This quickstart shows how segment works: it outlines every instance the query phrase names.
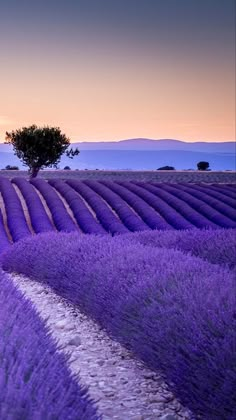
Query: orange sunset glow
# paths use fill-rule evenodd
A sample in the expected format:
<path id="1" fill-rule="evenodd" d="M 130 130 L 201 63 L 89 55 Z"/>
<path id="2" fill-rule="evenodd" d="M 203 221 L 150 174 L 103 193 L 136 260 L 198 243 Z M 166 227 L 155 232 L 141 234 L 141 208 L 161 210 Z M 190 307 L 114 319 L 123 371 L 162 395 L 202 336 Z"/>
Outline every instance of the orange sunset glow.
<path id="1" fill-rule="evenodd" d="M 28 3 L 28 15 L 23 13 L 27 1 L 23 3 L 23 12 L 18 15 L 16 9 L 1 14 L 0 21 L 1 71 L 0 86 L 1 97 L 0 108 L 0 142 L 4 141 L 6 131 L 32 124 L 59 126 L 74 141 L 85 141 L 114 140 L 137 137 L 160 138 L 173 138 L 188 141 L 227 141 L 235 139 L 235 60 L 234 54 L 233 3 L 229 1 L 222 18 L 222 10 L 215 10 L 213 5 L 217 3 L 223 8 L 223 2 L 211 2 L 212 10 L 205 10 L 203 0 L 191 8 L 183 1 L 182 12 L 187 13 L 186 18 L 181 14 L 178 21 L 177 10 L 167 17 L 164 2 L 150 2 L 150 7 L 145 7 L 145 2 L 138 2 L 137 17 L 128 6 L 122 13 L 115 1 L 104 16 L 99 10 L 87 9 L 85 2 L 71 2 L 71 6 L 65 14 L 65 6 L 60 1 L 55 11 L 49 8 L 42 19 L 43 8 L 33 15 L 33 7 Z M 200 19 L 194 8 L 207 15 Z M 165 26 L 170 25 L 169 33 Z M 189 19 L 189 26 L 184 19 Z"/>

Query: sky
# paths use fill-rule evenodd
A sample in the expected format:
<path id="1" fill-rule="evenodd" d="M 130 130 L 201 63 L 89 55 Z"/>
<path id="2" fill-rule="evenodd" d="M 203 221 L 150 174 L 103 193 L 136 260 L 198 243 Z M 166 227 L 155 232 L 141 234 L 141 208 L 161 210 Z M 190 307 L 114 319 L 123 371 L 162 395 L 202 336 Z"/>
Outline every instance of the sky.
<path id="1" fill-rule="evenodd" d="M 5 132 L 33 124 L 57 126 L 73 141 L 107 141 L 141 137 L 157 139 L 170 138 L 188 141 L 235 141 L 235 0 L 40 0 L 0 0 L 0 141 L 4 141 Z"/>

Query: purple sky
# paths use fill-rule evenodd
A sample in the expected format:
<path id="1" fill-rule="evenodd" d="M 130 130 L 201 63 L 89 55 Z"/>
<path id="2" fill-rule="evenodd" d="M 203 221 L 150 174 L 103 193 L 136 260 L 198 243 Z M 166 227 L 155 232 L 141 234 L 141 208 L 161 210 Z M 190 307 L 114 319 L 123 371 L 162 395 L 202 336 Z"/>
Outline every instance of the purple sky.
<path id="1" fill-rule="evenodd" d="M 34 123 L 60 126 L 73 141 L 94 140 L 112 140 L 132 137 L 175 138 L 190 141 L 220 141 L 235 140 L 235 4 L 233 0 L 114 0 L 43 1 L 38 2 L 2 0 L 0 4 L 0 49 L 1 53 L 0 82 L 1 101 L 0 106 L 0 141 L 4 140 L 5 131 Z"/>

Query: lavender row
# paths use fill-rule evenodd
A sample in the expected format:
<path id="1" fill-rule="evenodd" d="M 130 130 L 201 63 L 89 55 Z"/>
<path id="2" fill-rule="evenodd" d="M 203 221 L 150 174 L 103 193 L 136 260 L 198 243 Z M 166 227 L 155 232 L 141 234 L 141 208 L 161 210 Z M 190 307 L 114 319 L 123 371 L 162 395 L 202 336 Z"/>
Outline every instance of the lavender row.
<path id="1" fill-rule="evenodd" d="M 55 419 L 62 420 L 66 419 L 77 420 L 94 420 L 99 418 L 95 406 L 88 396 L 87 390 L 81 387 L 66 367 L 67 358 L 58 352 L 55 342 L 51 338 L 48 330 L 38 316 L 33 307 L 13 285 L 8 277 L 0 271 L 0 339 L 0 418 L 5 420 L 18 419 L 43 419 L 48 420 Z"/>
<path id="2" fill-rule="evenodd" d="M 12 181 L 18 187 L 22 194 L 26 202 L 30 216 L 32 226 L 35 232 L 36 233 L 40 233 L 49 231 L 53 231 L 54 229 L 52 225 L 40 199 L 34 188 L 28 181 L 23 178 L 13 178 Z"/>
<path id="3" fill-rule="evenodd" d="M 210 184 L 209 186 L 210 188 L 220 192 L 225 195 L 234 199 L 236 199 L 236 191 L 235 186 L 229 186 L 226 184 L 223 185 L 219 184 Z M 205 184 L 204 184 L 200 184 L 198 185 L 205 186 Z"/>
<path id="4" fill-rule="evenodd" d="M 69 185 L 83 197 L 91 207 L 95 213 L 97 218 L 101 224 L 104 229 L 109 233 L 114 234 L 118 234 L 127 233 L 128 229 L 123 225 L 119 219 L 111 210 L 101 197 L 87 185 L 80 181 L 70 180 L 66 182 Z"/>
<path id="5" fill-rule="evenodd" d="M 8 237 L 6 232 L 2 215 L 1 210 L 0 211 L 0 255 L 11 243 Z"/>
<path id="6" fill-rule="evenodd" d="M 41 179 L 35 179 L 31 181 L 33 186 L 37 188 L 44 198 L 50 211 L 52 215 L 53 221 L 58 231 L 71 232 L 77 230 L 77 227 L 69 215 L 62 201 L 54 190 L 45 180 Z"/>
<path id="7" fill-rule="evenodd" d="M 203 202 L 208 204 L 216 210 L 221 214 L 227 218 L 226 221 L 236 221 L 236 200 L 230 199 L 224 196 L 220 193 L 213 192 L 209 189 L 206 191 L 201 187 L 183 184 L 178 184 L 178 188 L 186 192 L 199 199 Z M 236 227 L 236 223 L 235 225 L 234 227 Z"/>
<path id="8" fill-rule="evenodd" d="M 213 187 L 215 186 L 209 185 L 208 188 L 205 188 L 204 184 L 196 184 L 198 185 L 193 185 L 198 188 L 197 189 L 201 188 L 204 192 L 213 196 L 219 199 L 225 203 L 232 207 L 235 207 L 236 203 L 236 194 L 232 196 L 228 194 L 228 192 L 225 187 L 225 186 L 218 188 Z"/>
<path id="9" fill-rule="evenodd" d="M 65 199 L 70 207 L 77 222 L 82 231 L 89 234 L 93 233 L 100 234 L 105 234 L 106 232 L 93 216 L 92 214 L 81 198 L 69 185 L 62 181 L 54 179 L 56 180 L 48 180 L 49 184 L 55 188 Z"/>
<path id="10" fill-rule="evenodd" d="M 16 192 L 11 183 L 8 179 L 4 178 L 0 178 L 0 191 L 2 195 L 4 201 L 7 217 L 7 221 L 9 230 L 11 235 L 14 242 L 19 240 L 31 234 L 25 218 L 21 203 L 19 198 Z"/>
<path id="11" fill-rule="evenodd" d="M 203 184 L 194 184 L 188 185 L 185 183 L 181 184 L 187 186 L 194 186 L 195 189 L 206 193 L 215 198 L 222 201 L 223 203 L 227 204 L 231 207 L 235 207 L 236 203 L 236 195 L 232 196 L 228 194 L 226 189 L 225 186 L 220 188 L 215 188 L 214 186 L 210 185 L 207 187 Z"/>
<path id="12" fill-rule="evenodd" d="M 214 186 L 220 188 L 220 187 L 224 188 L 229 191 L 235 193 L 236 193 L 236 183 L 223 183 L 225 184 L 219 183 L 221 184 L 217 183 L 213 183 L 209 185 Z"/>
<path id="13" fill-rule="evenodd" d="M 155 195 L 159 198 L 161 198 L 165 201 L 184 217 L 187 220 L 197 228 L 209 228 L 216 229 L 218 226 L 207 219 L 202 215 L 191 207 L 190 207 L 188 203 L 180 199 L 167 191 L 163 190 L 159 185 L 161 184 L 152 185 L 148 183 L 143 183 L 135 182 L 135 185 L 141 186 Z"/>
<path id="14" fill-rule="evenodd" d="M 155 195 L 141 187 L 130 182 L 123 182 L 122 186 L 123 185 L 129 190 L 133 192 L 148 203 L 152 207 L 165 219 L 168 224 L 176 229 L 190 229 L 195 227 L 190 223 L 182 216 L 170 206 L 163 200 L 159 196 L 158 199 Z"/>
<path id="15" fill-rule="evenodd" d="M 236 378 L 235 351 L 236 329 L 235 304 L 236 305 L 234 272 L 173 249 L 163 249 L 146 246 L 124 240 L 124 235 L 113 238 L 109 236 L 101 237 L 84 236 L 73 234 L 53 234 L 42 234 L 37 238 L 29 238 L 13 246 L 5 255 L 3 266 L 5 270 L 23 273 L 41 282 L 49 284 L 54 290 L 93 318 L 114 337 L 131 350 L 151 368 L 162 373 L 175 395 L 198 416 L 207 420 L 218 419 L 233 420 L 236 416 Z M 167 233 L 176 235 L 173 231 Z"/>
<path id="16" fill-rule="evenodd" d="M 141 231 L 150 229 L 137 214 L 132 211 L 125 200 L 124 200 L 117 194 L 104 185 L 97 181 L 87 180 L 83 182 L 98 193 L 112 208 L 116 212 L 120 219 L 123 223 L 125 227 L 131 231 Z"/>
<path id="17" fill-rule="evenodd" d="M 236 253 L 236 231 L 233 229 L 220 229 L 216 230 L 198 229 L 195 228 L 191 230 L 179 231 L 178 230 L 172 231 L 159 231 L 137 232 L 133 234 L 128 234 L 123 236 L 124 241 L 128 240 L 129 243 L 139 243 L 145 246 L 180 250 L 185 253 L 189 253 L 211 263 L 220 265 L 232 270 L 236 270 L 236 261 L 235 257 Z"/>
<path id="18" fill-rule="evenodd" d="M 217 225 L 221 227 L 232 228 L 236 228 L 236 223 L 226 217 L 209 205 L 204 202 L 204 201 L 194 197 L 193 195 L 188 192 L 182 190 L 181 186 L 174 184 L 170 185 L 166 184 L 161 184 L 161 188 L 167 191 L 181 199 L 187 201 L 190 206 L 204 216 Z"/>
<path id="19" fill-rule="evenodd" d="M 102 183 L 116 193 L 128 203 L 134 210 L 143 220 L 151 229 L 171 229 L 171 226 L 161 217 L 157 214 L 155 210 L 151 207 L 143 200 L 139 197 L 124 187 L 122 182 L 116 183 L 118 182 L 106 181 L 101 181 Z"/>
<path id="20" fill-rule="evenodd" d="M 188 188 L 184 187 L 174 184 L 170 185 L 166 184 L 161 184 L 161 188 L 167 191 L 188 202 L 190 206 L 197 210 L 201 214 L 202 214 L 211 221 L 221 227 L 228 228 L 236 228 L 236 223 L 229 219 L 214 208 L 212 206 L 205 203 L 205 200 L 194 197 L 197 192 L 189 192 Z M 210 197 L 206 195 L 206 199 L 208 198 L 208 202 L 212 201 Z M 214 198 L 213 202 L 215 202 Z"/>

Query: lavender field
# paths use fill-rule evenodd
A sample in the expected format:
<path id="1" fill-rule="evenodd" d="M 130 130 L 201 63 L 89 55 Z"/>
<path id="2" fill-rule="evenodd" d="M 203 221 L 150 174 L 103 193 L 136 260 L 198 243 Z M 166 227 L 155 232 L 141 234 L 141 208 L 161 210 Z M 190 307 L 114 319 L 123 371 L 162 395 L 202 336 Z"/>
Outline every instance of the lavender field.
<path id="1" fill-rule="evenodd" d="M 101 180 L 126 181 L 135 181 L 137 180 L 145 182 L 168 182 L 175 183 L 184 182 L 199 183 L 236 184 L 236 171 L 208 171 L 186 170 L 164 170 L 160 171 L 154 170 L 107 170 L 49 170 L 45 169 L 40 171 L 38 177 L 45 179 L 71 179 L 82 180 L 86 179 L 93 180 Z M 0 175 L 7 178 L 19 177 L 28 178 L 28 171 L 24 170 L 11 170 L 1 169 Z"/>
<path id="2" fill-rule="evenodd" d="M 0 295 L 2 304 L 0 310 L 0 328 L 3 339 L 0 346 L 0 419 L 87 419 L 176 420 L 181 419 L 232 420 L 236 418 L 236 346 L 236 257 L 236 191 L 234 180 L 199 180 L 192 183 L 186 179 L 164 180 L 134 177 L 112 178 L 101 174 L 97 177 L 77 178 L 67 176 L 63 179 L 53 176 L 47 179 L 39 178 L 29 181 L 23 177 L 0 177 L 0 254 L 1 266 Z"/>

